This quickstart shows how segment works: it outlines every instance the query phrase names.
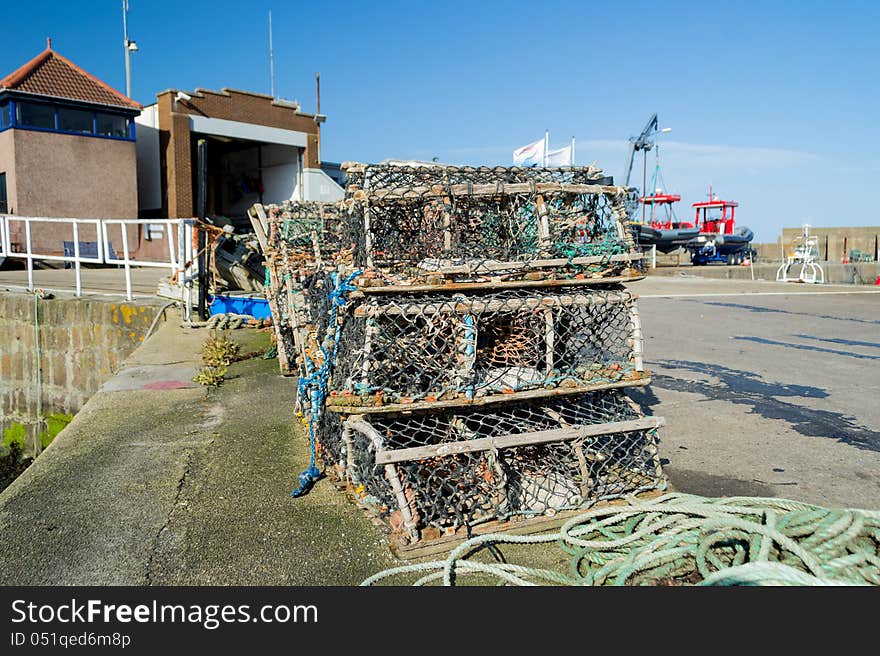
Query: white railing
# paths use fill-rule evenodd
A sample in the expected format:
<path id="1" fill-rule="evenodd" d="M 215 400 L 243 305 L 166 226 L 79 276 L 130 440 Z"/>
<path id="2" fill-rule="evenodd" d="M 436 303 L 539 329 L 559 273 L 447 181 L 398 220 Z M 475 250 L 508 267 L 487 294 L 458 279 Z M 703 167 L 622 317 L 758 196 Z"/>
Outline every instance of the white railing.
<path id="1" fill-rule="evenodd" d="M 73 264 L 75 279 L 75 292 L 78 297 L 83 294 L 81 269 L 83 264 L 116 265 L 124 269 L 125 295 L 127 300 L 132 300 L 132 288 L 131 269 L 135 267 L 167 268 L 172 275 L 176 274 L 178 285 L 181 289 L 181 296 L 190 308 L 192 281 L 196 265 L 193 246 L 193 219 L 96 219 L 29 217 L 9 215 L 0 215 L 0 257 L 22 259 L 26 261 L 29 291 L 34 289 L 34 261 L 53 261 Z M 144 259 L 131 257 L 128 236 L 130 225 L 162 225 L 168 248 L 168 259 Z M 62 225 L 68 225 L 74 254 L 57 254 L 57 249 L 49 252 L 42 252 L 35 247 L 33 232 L 33 224 L 51 224 L 59 229 L 51 236 L 54 244 L 63 243 L 66 235 L 60 234 Z M 95 256 L 82 255 L 80 238 L 82 226 L 89 226 L 94 230 L 97 252 Z M 108 230 L 109 226 L 119 226 L 121 238 L 122 258 L 114 249 Z M 12 227 L 17 224 L 24 224 L 24 250 L 15 250 L 22 245 L 12 242 Z"/>

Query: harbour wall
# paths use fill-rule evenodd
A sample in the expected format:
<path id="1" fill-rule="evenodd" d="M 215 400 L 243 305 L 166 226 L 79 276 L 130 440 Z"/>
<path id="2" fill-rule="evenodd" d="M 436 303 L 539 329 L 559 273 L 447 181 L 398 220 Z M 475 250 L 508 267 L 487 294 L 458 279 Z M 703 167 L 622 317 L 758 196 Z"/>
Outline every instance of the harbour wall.
<path id="1" fill-rule="evenodd" d="M 32 444 L 37 433 L 45 428 L 45 418 L 51 413 L 74 414 L 117 370 L 124 359 L 142 342 L 160 307 L 153 304 L 109 302 L 105 300 L 66 298 L 39 298 L 32 294 L 16 293 L 0 293 L 0 435 L 13 424 L 24 424 L 28 433 L 28 445 Z"/>
<path id="2" fill-rule="evenodd" d="M 752 278 L 752 273 L 748 266 L 733 266 L 717 265 L 693 266 L 689 264 L 688 257 L 683 255 L 681 266 L 677 266 L 671 256 L 658 257 L 658 265 L 656 269 L 647 268 L 648 275 L 672 276 L 679 275 L 688 275 L 706 278 L 741 280 L 748 280 Z M 835 262 L 819 262 L 825 274 L 825 283 L 833 284 L 873 285 L 880 274 L 880 266 L 877 262 L 867 263 L 843 264 Z M 754 267 L 754 279 L 775 281 L 780 262 L 764 262 L 757 260 Z M 800 270 L 797 265 L 789 275 L 797 276 Z"/>

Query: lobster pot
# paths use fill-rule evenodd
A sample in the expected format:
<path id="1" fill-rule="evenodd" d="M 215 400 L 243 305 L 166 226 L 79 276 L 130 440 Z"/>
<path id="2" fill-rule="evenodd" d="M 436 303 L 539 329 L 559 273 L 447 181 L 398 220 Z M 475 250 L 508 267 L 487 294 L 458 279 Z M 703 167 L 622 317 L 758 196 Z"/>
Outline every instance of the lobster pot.
<path id="1" fill-rule="evenodd" d="M 643 417 L 620 392 L 608 391 L 550 400 L 438 412 L 385 415 L 356 415 L 334 421 L 341 426 L 341 439 L 329 438 L 335 445 L 323 451 L 337 471 L 343 473 L 364 504 L 384 518 L 403 544 L 451 534 L 459 528 L 519 516 L 552 515 L 559 511 L 578 509 L 599 499 L 661 488 L 665 485 L 657 453 L 655 433 L 663 420 Z"/>
<path id="2" fill-rule="evenodd" d="M 345 212 L 343 205 L 339 203 L 301 202 L 288 202 L 281 205 L 255 206 L 251 212 L 263 212 L 268 226 L 265 258 L 269 274 L 266 295 L 274 321 L 279 362 L 282 374 L 302 373 L 297 366 L 297 357 L 305 350 L 312 328 L 313 317 L 321 313 L 321 309 L 312 307 L 310 301 L 327 295 L 320 293 L 325 269 L 334 267 L 347 256 L 342 240 Z M 319 290 L 318 294 L 306 294 L 309 288 Z"/>
<path id="3" fill-rule="evenodd" d="M 352 302 L 341 335 L 328 406 L 346 413 L 369 407 L 385 412 L 397 405 L 449 402 L 468 403 L 475 399 L 509 398 L 523 392 L 541 395 L 572 393 L 594 386 L 645 384 L 649 378 L 642 365 L 642 335 L 634 297 L 625 288 L 599 289 L 571 288 L 562 293 L 535 293 L 530 290 L 510 290 L 471 296 L 455 295 L 372 295 Z"/>
<path id="4" fill-rule="evenodd" d="M 355 266 L 373 273 L 362 281 L 363 286 L 386 286 L 429 285 L 444 282 L 510 282 L 524 280 L 572 280 L 631 275 L 632 263 L 641 259 L 627 225 L 627 189 L 603 184 L 604 178 L 570 175 L 578 182 L 560 182 L 550 169 L 544 176 L 502 172 L 497 176 L 457 176 L 455 167 L 427 167 L 411 169 L 411 175 L 385 176 L 371 175 L 370 166 L 357 183 L 365 186 L 350 193 L 349 237 L 354 246 Z"/>

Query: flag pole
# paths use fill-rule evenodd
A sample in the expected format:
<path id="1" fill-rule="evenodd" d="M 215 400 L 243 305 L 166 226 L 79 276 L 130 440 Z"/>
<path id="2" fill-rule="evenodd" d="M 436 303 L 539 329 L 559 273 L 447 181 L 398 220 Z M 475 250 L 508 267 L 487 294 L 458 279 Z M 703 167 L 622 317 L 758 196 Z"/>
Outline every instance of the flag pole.
<path id="1" fill-rule="evenodd" d="M 545 167 L 547 166 L 547 156 L 549 145 L 549 129 L 545 131 L 545 138 L 543 154 L 542 162 L 542 166 Z"/>
<path id="2" fill-rule="evenodd" d="M 571 153 L 570 162 L 571 166 L 575 166 L 575 138 L 576 137 L 572 136 L 571 141 Z"/>

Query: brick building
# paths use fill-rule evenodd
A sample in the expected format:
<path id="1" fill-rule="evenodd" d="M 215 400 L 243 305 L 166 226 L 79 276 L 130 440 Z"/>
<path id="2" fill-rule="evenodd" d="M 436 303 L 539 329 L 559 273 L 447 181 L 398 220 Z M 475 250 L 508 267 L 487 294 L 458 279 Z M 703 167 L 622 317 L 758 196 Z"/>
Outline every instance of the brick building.
<path id="1" fill-rule="evenodd" d="M 138 120 L 138 189 L 141 217 L 190 217 L 196 215 L 197 145 L 201 139 L 207 143 L 206 214 L 228 218 L 233 223 L 242 222 L 248 207 L 257 202 L 277 203 L 286 199 L 335 200 L 342 197 L 342 189 L 320 168 L 320 126 L 326 117 L 302 112 L 298 104 L 255 93 L 224 88 L 220 91 L 198 89 L 192 92 L 169 90 L 159 93 L 155 104 L 146 107 Z"/>
<path id="2" fill-rule="evenodd" d="M 139 104 L 110 87 L 55 51 L 49 41 L 45 50 L 15 71 L 0 80 L 0 213 L 39 217 L 128 218 L 137 216 L 135 118 L 142 108 Z M 46 224 L 41 224 L 33 236 L 35 248 L 62 251 L 61 240 L 71 237 L 59 235 Z M 21 244 L 23 225 L 16 223 L 10 241 Z"/>

